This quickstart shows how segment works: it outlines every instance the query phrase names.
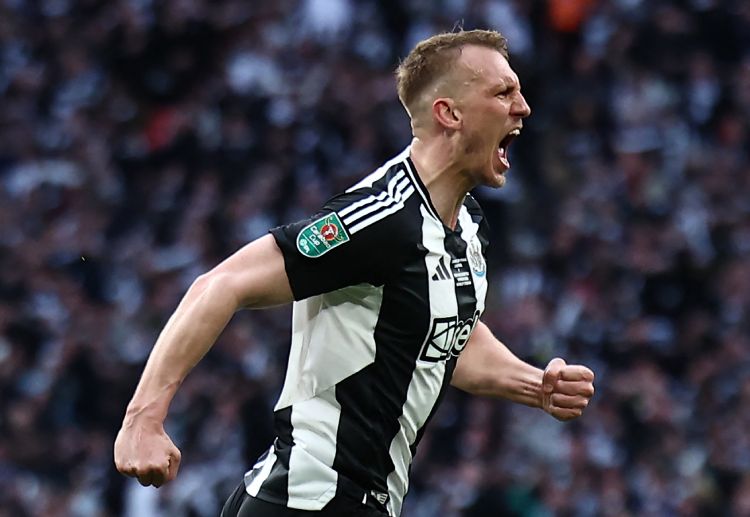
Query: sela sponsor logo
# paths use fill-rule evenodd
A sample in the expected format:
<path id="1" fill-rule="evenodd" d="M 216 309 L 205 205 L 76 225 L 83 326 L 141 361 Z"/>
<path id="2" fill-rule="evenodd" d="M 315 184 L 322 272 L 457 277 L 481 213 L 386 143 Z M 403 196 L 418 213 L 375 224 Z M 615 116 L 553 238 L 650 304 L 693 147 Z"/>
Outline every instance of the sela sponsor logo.
<path id="1" fill-rule="evenodd" d="M 480 311 L 477 310 L 472 317 L 465 320 L 459 320 L 458 316 L 441 318 L 434 318 L 431 331 L 422 348 L 419 359 L 422 361 L 435 363 L 449 359 L 452 356 L 457 357 L 461 352 L 465 346 L 480 316 Z"/>
<path id="2" fill-rule="evenodd" d="M 296 244 L 299 251 L 305 256 L 313 258 L 319 257 L 334 248 L 349 241 L 350 240 L 342 223 L 337 214 L 334 212 L 320 218 L 303 228 L 298 234 Z"/>

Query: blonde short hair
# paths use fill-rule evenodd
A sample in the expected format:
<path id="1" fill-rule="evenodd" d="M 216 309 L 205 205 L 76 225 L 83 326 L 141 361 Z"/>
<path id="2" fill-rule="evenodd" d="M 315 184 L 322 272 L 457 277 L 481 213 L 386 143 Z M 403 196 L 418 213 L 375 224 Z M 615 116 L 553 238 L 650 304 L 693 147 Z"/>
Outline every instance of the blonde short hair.
<path id="1" fill-rule="evenodd" d="M 508 59 L 507 39 L 500 32 L 488 30 L 476 30 L 462 31 L 438 34 L 419 42 L 403 61 L 398 66 L 396 72 L 398 96 L 404 106 L 408 109 L 424 90 L 438 78 L 443 76 L 450 71 L 461 53 L 461 48 L 467 45 L 474 45 L 495 49 Z"/>

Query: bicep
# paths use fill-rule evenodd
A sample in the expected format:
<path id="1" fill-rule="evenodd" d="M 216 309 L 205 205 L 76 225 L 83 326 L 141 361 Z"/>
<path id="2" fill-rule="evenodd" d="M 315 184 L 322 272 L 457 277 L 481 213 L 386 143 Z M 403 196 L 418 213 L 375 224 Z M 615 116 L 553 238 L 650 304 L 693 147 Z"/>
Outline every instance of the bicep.
<path id="1" fill-rule="evenodd" d="M 311 218 L 271 229 L 271 233 L 283 256 L 288 279 L 294 299 L 299 300 L 358 284 L 383 285 L 404 261 L 404 254 L 412 252 L 413 242 L 410 229 L 406 229 L 402 211 L 384 218 L 378 218 L 365 226 L 350 228 L 336 211 L 353 205 L 362 200 L 362 193 L 338 197 L 327 204 L 322 211 Z"/>
<path id="2" fill-rule="evenodd" d="M 281 251 L 271 235 L 266 235 L 241 248 L 210 271 L 208 275 L 222 278 L 222 286 L 230 291 L 237 300 L 239 306 L 250 308 L 261 308 L 284 304 L 293 301 L 293 295 L 285 268 L 285 262 Z"/>

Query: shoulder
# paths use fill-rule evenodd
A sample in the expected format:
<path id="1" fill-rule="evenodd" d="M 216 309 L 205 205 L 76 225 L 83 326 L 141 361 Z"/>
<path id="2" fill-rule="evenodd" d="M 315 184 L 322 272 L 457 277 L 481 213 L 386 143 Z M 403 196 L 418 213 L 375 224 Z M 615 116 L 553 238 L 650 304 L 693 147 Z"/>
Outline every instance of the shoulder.
<path id="1" fill-rule="evenodd" d="M 401 173 L 405 172 L 410 148 L 408 147 L 400 153 L 384 163 L 374 171 L 366 176 L 347 190 L 347 192 L 356 191 L 365 188 L 377 188 L 385 182 L 386 183 Z"/>
<path id="2" fill-rule="evenodd" d="M 463 208 L 465 211 L 467 219 L 467 225 L 470 226 L 476 225 L 474 231 L 482 245 L 484 251 L 486 252 L 490 239 L 490 227 L 483 211 L 481 207 L 475 198 L 468 193 L 464 199 Z"/>
<path id="3" fill-rule="evenodd" d="M 480 205 L 477 201 L 471 194 L 467 194 L 464 199 L 463 205 L 474 222 L 478 224 L 486 224 L 485 216 L 483 211 Z"/>
<path id="4" fill-rule="evenodd" d="M 374 173 L 353 187 L 329 200 L 324 206 L 325 211 L 335 212 L 349 235 L 387 233 L 383 236 L 392 242 L 400 237 L 408 237 L 419 218 L 419 205 L 411 202 L 416 190 L 403 167 L 393 166 L 384 171 Z"/>
<path id="5" fill-rule="evenodd" d="M 466 208 L 469 213 L 473 215 L 483 215 L 481 207 L 477 200 L 469 193 L 467 193 L 464 199 L 464 203 L 463 204 Z"/>

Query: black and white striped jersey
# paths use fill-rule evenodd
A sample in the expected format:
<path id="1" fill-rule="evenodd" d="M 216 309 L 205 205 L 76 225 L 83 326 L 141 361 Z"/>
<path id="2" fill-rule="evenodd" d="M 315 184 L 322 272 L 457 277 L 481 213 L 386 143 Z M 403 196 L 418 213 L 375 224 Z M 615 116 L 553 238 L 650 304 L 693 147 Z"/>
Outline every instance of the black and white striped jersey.
<path id="1" fill-rule="evenodd" d="M 487 285 L 485 258 L 488 228 L 477 202 L 467 195 L 453 231 L 441 222 L 411 161 L 408 148 L 359 183 L 331 200 L 313 218 L 270 230 L 284 255 L 286 271 L 295 297 L 290 358 L 283 389 L 275 409 L 276 442 L 244 478 L 250 495 L 298 509 L 321 510 L 341 489 L 339 479 L 344 478 L 385 501 L 390 516 L 398 516 L 408 487 L 409 467 L 422 434 L 452 376 L 456 361 L 484 308 Z"/>

